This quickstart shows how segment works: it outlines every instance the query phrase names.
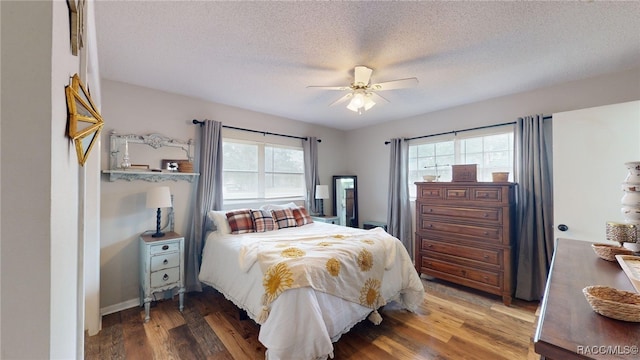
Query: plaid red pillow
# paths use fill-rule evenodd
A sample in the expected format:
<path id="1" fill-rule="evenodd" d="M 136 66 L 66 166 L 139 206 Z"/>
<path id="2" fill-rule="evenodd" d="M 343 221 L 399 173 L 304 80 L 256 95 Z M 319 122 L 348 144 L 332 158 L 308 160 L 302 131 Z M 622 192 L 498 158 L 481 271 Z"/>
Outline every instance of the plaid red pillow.
<path id="1" fill-rule="evenodd" d="M 287 209 L 271 210 L 272 216 L 278 229 L 286 228 L 291 227 L 296 227 L 297 223 L 292 212 L 292 209 L 286 208 Z"/>
<path id="2" fill-rule="evenodd" d="M 276 226 L 273 218 L 270 211 L 264 210 L 251 210 L 251 215 L 253 220 L 254 226 L 256 232 L 263 232 L 275 230 Z"/>
<path id="3" fill-rule="evenodd" d="M 297 226 L 302 226 L 308 224 L 313 223 L 312 219 L 305 208 L 303 207 L 297 207 L 299 208 L 294 208 L 292 209 L 292 213 L 296 221 Z"/>
<path id="4" fill-rule="evenodd" d="M 251 212 L 248 208 L 243 210 L 239 210 L 228 212 L 226 214 L 232 234 L 238 234 L 254 232 L 254 226 L 253 221 L 251 216 Z"/>

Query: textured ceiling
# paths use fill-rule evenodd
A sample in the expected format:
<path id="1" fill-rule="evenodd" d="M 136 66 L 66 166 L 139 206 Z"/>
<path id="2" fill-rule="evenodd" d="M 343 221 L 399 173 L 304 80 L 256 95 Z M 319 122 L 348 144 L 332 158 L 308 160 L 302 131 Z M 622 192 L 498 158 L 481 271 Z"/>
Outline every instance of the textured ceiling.
<path id="1" fill-rule="evenodd" d="M 352 129 L 500 96 L 630 68 L 640 65 L 640 2 L 224 2 L 202 1 L 95 1 L 95 10 L 100 71 L 102 77 L 279 116 L 341 129 Z M 380 82 L 416 76 L 420 84 L 414 88 L 381 92 L 390 103 L 380 103 L 362 115 L 346 110 L 346 104 L 330 107 L 330 103 L 342 96 L 341 92 L 305 88 L 309 85 L 345 86 L 351 82 L 355 65 L 365 65 L 374 69 L 372 82 Z"/>

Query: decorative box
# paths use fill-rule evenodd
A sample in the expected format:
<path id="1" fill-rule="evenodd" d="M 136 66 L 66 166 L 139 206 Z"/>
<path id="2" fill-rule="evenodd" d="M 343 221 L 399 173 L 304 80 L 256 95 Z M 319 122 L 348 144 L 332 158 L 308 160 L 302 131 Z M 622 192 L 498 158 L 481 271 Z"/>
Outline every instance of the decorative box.
<path id="1" fill-rule="evenodd" d="M 452 182 L 477 182 L 477 164 L 465 164 L 463 165 L 452 165 Z"/>

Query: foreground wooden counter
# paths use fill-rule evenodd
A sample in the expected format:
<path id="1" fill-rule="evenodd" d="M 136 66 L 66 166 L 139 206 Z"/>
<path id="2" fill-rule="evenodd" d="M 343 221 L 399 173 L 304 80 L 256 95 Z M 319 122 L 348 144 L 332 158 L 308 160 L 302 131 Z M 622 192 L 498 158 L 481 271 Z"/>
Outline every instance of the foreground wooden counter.
<path id="1" fill-rule="evenodd" d="M 583 359 L 638 359 L 640 356 L 637 351 L 640 344 L 640 323 L 625 322 L 604 317 L 593 311 L 582 292 L 583 288 L 590 285 L 604 285 L 623 290 L 635 292 L 631 283 L 617 262 L 610 262 L 598 258 L 591 248 L 591 243 L 577 240 L 559 239 L 556 246 L 544 298 L 542 302 L 539 321 L 534 340 L 534 350 L 548 360 Z"/>

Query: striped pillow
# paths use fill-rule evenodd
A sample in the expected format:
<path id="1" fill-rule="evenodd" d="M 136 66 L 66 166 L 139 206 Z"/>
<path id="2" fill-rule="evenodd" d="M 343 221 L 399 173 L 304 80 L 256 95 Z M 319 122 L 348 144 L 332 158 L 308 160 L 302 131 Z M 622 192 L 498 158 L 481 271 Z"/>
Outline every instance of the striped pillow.
<path id="1" fill-rule="evenodd" d="M 312 219 L 305 208 L 303 207 L 297 207 L 299 208 L 292 209 L 292 212 L 297 224 L 297 226 L 302 226 L 308 224 L 313 223 Z"/>
<path id="2" fill-rule="evenodd" d="M 264 232 L 271 231 L 276 229 L 276 225 L 270 211 L 264 210 L 251 210 L 251 215 L 254 224 L 254 228 L 256 232 Z"/>
<path id="3" fill-rule="evenodd" d="M 296 227 L 297 223 L 292 212 L 292 209 L 286 208 L 287 209 L 271 210 L 272 216 L 276 224 L 276 227 L 279 229 L 291 227 Z"/>
<path id="4" fill-rule="evenodd" d="M 225 213 L 226 214 L 231 231 L 232 234 L 236 234 L 249 233 L 254 232 L 254 226 L 253 221 L 251 215 L 251 211 L 248 209 L 241 210 L 237 210 Z"/>

